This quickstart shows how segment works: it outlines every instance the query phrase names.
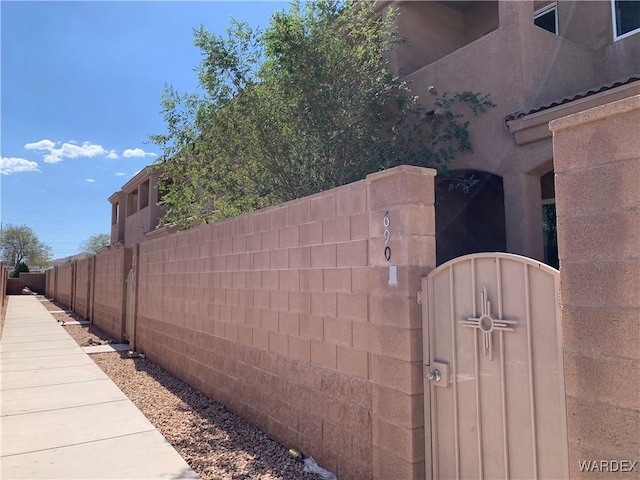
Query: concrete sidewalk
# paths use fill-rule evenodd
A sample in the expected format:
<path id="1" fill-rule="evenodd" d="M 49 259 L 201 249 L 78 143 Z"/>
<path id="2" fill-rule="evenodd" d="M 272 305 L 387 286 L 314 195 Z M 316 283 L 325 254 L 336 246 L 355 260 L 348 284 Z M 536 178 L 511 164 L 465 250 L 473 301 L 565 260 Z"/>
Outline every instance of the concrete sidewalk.
<path id="1" fill-rule="evenodd" d="M 197 475 L 147 419 L 62 328 L 36 297 L 26 296 L 9 296 L 4 329 L 0 343 L 0 476 L 3 480 L 21 479 L 198 479 Z"/>

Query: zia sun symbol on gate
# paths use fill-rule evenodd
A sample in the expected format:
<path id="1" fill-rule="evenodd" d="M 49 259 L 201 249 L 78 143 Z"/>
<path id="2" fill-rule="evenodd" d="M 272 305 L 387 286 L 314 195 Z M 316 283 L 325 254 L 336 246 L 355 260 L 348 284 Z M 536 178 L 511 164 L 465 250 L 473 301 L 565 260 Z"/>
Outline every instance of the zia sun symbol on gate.
<path id="1" fill-rule="evenodd" d="M 493 361 L 492 336 L 493 330 L 504 331 L 511 331 L 515 330 L 509 325 L 514 325 L 519 322 L 500 319 L 494 319 L 491 315 L 491 303 L 488 299 L 487 288 L 484 286 L 481 292 L 480 291 L 482 312 L 478 318 L 470 317 L 466 320 L 457 320 L 464 327 L 479 329 L 483 335 L 483 352 L 485 356 L 489 355 L 489 360 Z"/>

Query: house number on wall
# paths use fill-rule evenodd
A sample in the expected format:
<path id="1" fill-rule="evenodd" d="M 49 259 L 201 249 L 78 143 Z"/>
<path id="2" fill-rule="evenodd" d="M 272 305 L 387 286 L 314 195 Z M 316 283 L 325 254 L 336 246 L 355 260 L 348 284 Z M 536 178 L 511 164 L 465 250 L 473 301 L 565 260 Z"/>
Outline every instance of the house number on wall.
<path id="1" fill-rule="evenodd" d="M 385 227 L 384 234 L 385 243 L 384 256 L 387 261 L 390 261 L 391 257 L 391 249 L 388 243 L 389 243 L 391 234 L 389 229 L 390 223 L 389 212 L 387 211 L 383 218 L 383 226 Z"/>

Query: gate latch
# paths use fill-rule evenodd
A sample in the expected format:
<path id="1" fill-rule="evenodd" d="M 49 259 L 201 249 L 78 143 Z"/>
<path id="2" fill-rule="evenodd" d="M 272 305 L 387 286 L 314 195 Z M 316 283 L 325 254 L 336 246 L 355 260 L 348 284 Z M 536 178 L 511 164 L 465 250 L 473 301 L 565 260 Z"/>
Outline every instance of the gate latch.
<path id="1" fill-rule="evenodd" d="M 445 388 L 449 386 L 449 368 L 448 364 L 440 362 L 432 362 L 431 366 L 425 365 L 425 379 L 429 381 L 433 386 L 441 387 Z"/>

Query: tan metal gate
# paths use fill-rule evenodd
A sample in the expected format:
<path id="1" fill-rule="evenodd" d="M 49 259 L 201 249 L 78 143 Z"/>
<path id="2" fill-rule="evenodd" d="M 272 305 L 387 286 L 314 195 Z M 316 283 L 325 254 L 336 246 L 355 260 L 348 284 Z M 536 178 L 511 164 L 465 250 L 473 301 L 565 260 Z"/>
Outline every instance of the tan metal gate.
<path id="1" fill-rule="evenodd" d="M 425 419 L 427 476 L 434 479 L 569 478 L 558 297 L 559 271 L 528 258 L 507 254 L 484 253 L 457 258 L 437 268 L 422 281 L 422 289 L 425 374 Z"/>

